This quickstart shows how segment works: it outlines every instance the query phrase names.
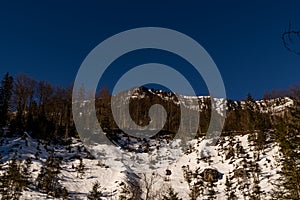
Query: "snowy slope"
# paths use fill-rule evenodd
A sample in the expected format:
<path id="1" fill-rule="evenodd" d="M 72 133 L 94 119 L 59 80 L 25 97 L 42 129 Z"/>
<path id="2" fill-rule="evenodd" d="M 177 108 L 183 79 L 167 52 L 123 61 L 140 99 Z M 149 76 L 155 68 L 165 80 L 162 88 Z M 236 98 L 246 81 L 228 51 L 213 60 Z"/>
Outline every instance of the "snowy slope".
<path id="1" fill-rule="evenodd" d="M 134 179 L 139 180 L 143 191 L 145 191 L 145 180 L 155 174 L 155 180 L 150 192 L 164 194 L 169 186 L 173 187 L 180 197 L 184 199 L 189 199 L 190 187 L 184 176 L 184 169 L 189 169 L 193 174 L 197 170 L 198 174 L 202 173 L 205 169 L 214 169 L 218 171 L 220 175 L 215 183 L 216 199 L 224 199 L 226 177 L 230 177 L 233 183 L 232 187 L 238 199 L 244 199 L 243 194 L 250 193 L 253 186 L 253 176 L 247 168 L 249 175 L 247 180 L 250 185 L 248 190 L 240 189 L 241 183 L 245 181 L 243 178 L 233 176 L 236 169 L 243 168 L 243 157 L 248 162 L 254 161 L 255 157 L 255 153 L 260 155 L 258 162 L 261 171 L 259 179 L 259 183 L 262 192 L 261 199 L 269 199 L 274 183 L 278 177 L 277 171 L 281 168 L 277 161 L 279 157 L 280 159 L 278 146 L 273 142 L 268 143 L 263 151 L 257 152 L 254 150 L 254 146 L 249 145 L 247 135 L 231 137 L 221 138 L 216 146 L 209 146 L 208 141 L 204 140 L 193 140 L 188 151 L 182 152 L 179 147 L 175 145 L 173 153 L 169 151 L 165 151 L 163 147 L 156 151 L 152 151 L 151 158 L 149 153 L 126 152 L 125 156 L 134 157 L 133 162 L 129 163 L 124 162 L 124 157 L 119 157 L 114 153 L 115 147 L 95 147 L 97 151 L 101 150 L 104 154 L 103 159 L 100 160 L 92 158 L 90 154 L 84 150 L 84 146 L 79 140 L 73 139 L 71 144 L 66 146 L 50 144 L 30 138 L 29 136 L 21 138 L 2 138 L 2 144 L 0 147 L 0 153 L 3 157 L 1 160 L 6 164 L 16 151 L 18 160 L 23 160 L 28 157 L 32 158 L 33 163 L 31 167 L 32 177 L 32 182 L 31 186 L 23 191 L 22 199 L 51 199 L 51 197 L 40 192 L 35 188 L 34 181 L 38 174 L 50 151 L 54 148 L 56 155 L 63 158 L 61 174 L 59 175 L 61 184 L 66 187 L 69 193 L 69 199 L 86 199 L 95 182 L 99 181 L 101 185 L 101 190 L 104 195 L 104 199 L 118 199 L 119 195 L 122 190 L 122 182 L 126 184 L 126 180 L 130 175 Z M 77 172 L 75 167 L 79 165 L 79 157 L 83 158 L 83 162 L 85 166 L 85 173 L 80 177 Z M 230 147 L 229 143 L 233 143 L 234 157 L 226 159 Z M 238 150 L 237 146 L 242 146 L 244 150 L 244 155 L 238 155 Z M 148 159 L 156 160 L 150 166 L 148 162 L 143 162 Z M 159 145 L 155 141 L 151 141 L 151 146 L 155 146 Z M 166 175 L 166 170 L 170 170 L 171 175 Z M 163 161 L 172 160 L 171 165 Z M 196 178 L 192 179 L 191 186 Z M 39 152 L 36 159 L 36 152 Z M 158 195 L 155 199 L 159 199 Z"/>

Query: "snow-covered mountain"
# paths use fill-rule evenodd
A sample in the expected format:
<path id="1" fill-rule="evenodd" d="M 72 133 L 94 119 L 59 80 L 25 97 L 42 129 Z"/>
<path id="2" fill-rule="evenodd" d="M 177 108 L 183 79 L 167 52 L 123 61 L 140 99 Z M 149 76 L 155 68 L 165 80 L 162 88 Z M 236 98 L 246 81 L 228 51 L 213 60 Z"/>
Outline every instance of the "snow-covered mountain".
<path id="1" fill-rule="evenodd" d="M 29 186 L 24 189 L 21 199 L 55 199 L 37 189 L 35 181 L 40 171 L 51 151 L 53 149 L 56 156 L 61 157 L 61 172 L 59 175 L 59 183 L 68 190 L 68 199 L 86 199 L 95 182 L 99 181 L 102 195 L 101 199 L 119 199 L 122 195 L 126 197 L 125 199 L 130 199 L 133 191 L 127 188 L 135 181 L 142 192 L 142 198 L 145 199 L 147 190 L 152 199 L 161 199 L 167 192 L 171 186 L 181 199 L 189 199 L 192 192 L 199 186 L 199 199 L 204 199 L 209 196 L 209 189 L 213 189 L 215 199 L 225 199 L 228 185 L 226 181 L 230 180 L 231 185 L 230 187 L 238 199 L 250 199 L 258 185 L 260 189 L 260 199 L 270 199 L 272 191 L 279 176 L 278 172 L 280 169 L 280 155 L 278 146 L 272 139 L 271 132 L 267 134 L 267 141 L 265 147 L 261 150 L 256 150 L 254 144 L 248 142 L 248 135 L 244 135 L 231 137 L 221 137 L 216 146 L 207 145 L 209 141 L 201 139 L 196 139 L 191 142 L 187 151 L 181 153 L 181 157 L 174 157 L 174 162 L 168 166 L 163 164 L 164 156 L 172 156 L 171 154 L 165 155 L 163 148 L 159 149 L 157 144 L 153 139 L 150 146 L 157 149 L 153 154 L 156 161 L 150 166 L 140 158 L 150 156 L 147 152 L 126 151 L 127 156 L 135 157 L 133 161 L 141 163 L 125 163 L 123 157 L 114 157 L 112 150 L 116 147 L 111 147 L 107 146 L 101 149 L 103 155 L 102 159 L 95 159 L 85 149 L 81 141 L 73 138 L 68 145 L 56 145 L 39 140 L 34 139 L 27 135 L 21 137 L 5 138 L 1 138 L 0 154 L 2 155 L 3 168 L 2 172 L 3 174 L 11 158 L 16 152 L 16 158 L 22 162 L 27 158 L 31 158 L 32 162 L 30 169 L 31 174 Z M 84 169 L 83 173 L 78 174 L 77 165 L 78 167 L 81 159 L 84 165 Z M 210 182 L 214 183 L 212 187 L 208 186 Z M 179 147 L 176 151 L 180 151 Z M 157 158 L 161 156 L 161 160 Z"/>
<path id="2" fill-rule="evenodd" d="M 112 101 L 112 108 L 114 108 L 114 118 L 121 129 L 138 129 L 134 125 L 127 109 L 123 108 L 128 108 L 131 102 L 138 102 L 132 105 L 135 111 L 132 115 L 138 116 L 136 121 L 141 120 L 147 121 L 148 114 L 146 109 L 150 110 L 149 104 L 154 104 L 159 102 L 165 109 L 168 108 L 168 115 L 171 115 L 169 119 L 173 118 L 174 121 L 178 120 L 183 116 L 187 122 L 183 126 L 186 132 L 190 132 L 194 131 L 194 124 L 199 123 L 195 120 L 199 118 L 199 112 L 209 111 L 210 109 L 215 111 L 216 115 L 221 119 L 225 116 L 229 109 L 229 105 L 233 109 L 246 109 L 246 101 L 232 101 L 222 98 L 213 98 L 212 102 L 210 96 L 187 96 L 159 90 L 150 89 L 144 87 L 140 87 L 119 93 L 113 96 Z M 268 113 L 271 115 L 282 115 L 289 106 L 293 105 L 293 100 L 288 97 L 284 97 L 268 100 L 256 100 L 253 109 L 258 110 L 262 113 Z M 149 124 L 149 129 L 157 130 L 161 130 L 165 123 L 166 114 L 164 109 L 155 109 L 156 119 L 155 123 Z M 172 123 L 171 120 L 167 123 Z M 181 112 L 182 116 L 179 116 Z M 173 128 L 169 128 L 169 130 Z"/>
<path id="3" fill-rule="evenodd" d="M 21 199 L 56 199 L 51 192 L 47 194 L 47 190 L 39 185 L 41 174 L 46 177 L 45 166 L 49 165 L 49 158 L 54 155 L 60 162 L 55 184 L 65 190 L 61 198 L 70 199 L 87 199 L 98 181 L 99 199 L 163 199 L 172 192 L 182 199 L 225 199 L 230 196 L 234 199 L 270 199 L 279 182 L 282 155 L 279 151 L 279 146 L 274 139 L 274 132 L 270 130 L 265 132 L 263 146 L 257 147 L 251 139 L 252 135 L 240 132 L 236 132 L 230 136 L 223 136 L 215 139 L 219 141 L 213 146 L 211 140 L 201 137 L 187 141 L 182 138 L 173 137 L 173 132 L 166 131 L 158 137 L 140 138 L 126 134 L 120 130 L 107 134 L 112 144 L 101 144 L 91 141 L 87 142 L 82 138 L 71 138 L 59 142 L 38 140 L 33 138 L 28 134 L 7 137 L 5 128 L 0 139 L 0 178 L 7 174 L 14 157 L 19 160 L 18 165 L 23 168 L 28 157 L 32 162 L 29 169 L 28 183 L 22 191 Z M 208 108 L 210 97 L 198 97 L 178 95 L 166 92 L 143 88 L 136 88 L 131 91 L 126 91 L 132 100 L 143 100 L 147 98 L 151 98 L 158 102 L 162 100 L 165 105 L 171 104 L 173 109 L 180 105 L 186 109 L 191 117 Z M 287 97 L 268 100 L 255 101 L 255 108 L 262 113 L 269 113 L 273 115 L 282 115 L 289 106 L 293 105 L 293 100 Z M 226 99 L 215 99 L 215 107 L 219 116 L 228 109 Z M 116 108 L 129 99 L 123 99 L 124 95 L 118 94 L 114 101 Z M 132 120 L 121 111 L 117 116 L 122 119 L 125 127 L 128 125 L 126 120 Z M 233 101 L 230 103 L 243 109 L 247 106 L 245 101 Z M 153 130 L 163 125 L 161 124 L 154 124 Z M 84 101 L 79 108 L 83 108 L 88 101 Z M 0 180 L 0 192 L 2 186 Z"/>

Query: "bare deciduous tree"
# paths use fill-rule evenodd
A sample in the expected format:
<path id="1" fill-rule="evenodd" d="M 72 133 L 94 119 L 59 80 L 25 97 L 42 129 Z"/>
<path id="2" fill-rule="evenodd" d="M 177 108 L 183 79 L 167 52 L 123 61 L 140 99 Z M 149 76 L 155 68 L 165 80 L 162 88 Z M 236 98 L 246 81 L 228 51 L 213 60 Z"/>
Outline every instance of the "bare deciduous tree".
<path id="1" fill-rule="evenodd" d="M 154 198 L 154 194 L 155 194 L 153 190 L 153 186 L 158 182 L 159 178 L 160 178 L 158 174 L 153 172 L 154 173 L 150 174 L 143 173 L 142 176 L 143 185 L 145 190 L 145 200 L 155 199 Z"/>

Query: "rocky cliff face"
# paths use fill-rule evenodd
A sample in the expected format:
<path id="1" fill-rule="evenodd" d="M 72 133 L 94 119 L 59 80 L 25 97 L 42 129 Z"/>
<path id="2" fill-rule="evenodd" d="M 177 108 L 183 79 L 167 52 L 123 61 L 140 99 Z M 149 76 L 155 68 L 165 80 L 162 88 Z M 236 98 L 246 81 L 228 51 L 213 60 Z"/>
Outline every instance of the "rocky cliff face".
<path id="1" fill-rule="evenodd" d="M 114 120 L 118 122 L 119 128 L 123 129 L 142 130 L 148 129 L 153 130 L 159 130 L 163 129 L 173 132 L 177 132 L 181 123 L 184 131 L 189 132 L 194 131 L 194 125 L 199 124 L 199 132 L 206 132 L 211 116 L 211 111 L 217 116 L 215 124 L 218 125 L 222 124 L 221 118 L 225 113 L 235 109 L 239 109 L 243 110 L 247 108 L 247 101 L 228 101 L 225 99 L 214 98 L 213 103 L 210 96 L 185 96 L 159 90 L 149 89 L 144 87 L 140 87 L 127 91 L 125 91 L 112 97 L 112 107 L 114 107 Z M 255 101 L 254 109 L 261 113 L 266 113 L 273 115 L 282 116 L 286 109 L 288 107 L 294 103 L 291 98 L 286 97 L 276 99 Z M 152 106 L 158 104 L 164 108 L 157 106 Z M 127 110 L 123 108 L 130 108 Z"/>

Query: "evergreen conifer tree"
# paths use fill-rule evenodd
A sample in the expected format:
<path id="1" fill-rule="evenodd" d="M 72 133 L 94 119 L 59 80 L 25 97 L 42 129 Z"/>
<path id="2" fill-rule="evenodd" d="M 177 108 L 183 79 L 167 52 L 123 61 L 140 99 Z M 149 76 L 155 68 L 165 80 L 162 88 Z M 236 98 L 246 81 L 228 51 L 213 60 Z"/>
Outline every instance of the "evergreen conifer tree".
<path id="1" fill-rule="evenodd" d="M 99 182 L 97 182 L 99 181 L 95 182 L 93 186 L 92 191 L 91 190 L 88 196 L 88 199 L 91 200 L 100 200 L 103 195 L 101 191 L 100 190 L 101 187 Z"/>
<path id="2" fill-rule="evenodd" d="M 180 200 L 182 199 L 178 197 L 178 193 L 174 191 L 175 190 L 171 187 L 169 187 L 168 190 L 167 195 L 163 195 L 163 200 Z"/>
<path id="3" fill-rule="evenodd" d="M 208 187 L 207 191 L 207 195 L 206 195 L 208 200 L 211 200 L 216 199 L 217 190 L 216 192 L 214 188 L 216 187 L 216 186 L 213 181 L 210 181 L 207 186 Z"/>
<path id="4" fill-rule="evenodd" d="M 30 170 L 32 162 L 30 158 L 27 158 L 25 161 L 24 166 L 22 168 L 22 173 L 24 177 L 26 186 L 28 186 L 30 182 L 31 175 L 30 171 L 31 172 Z"/>
<path id="5" fill-rule="evenodd" d="M 10 101 L 12 94 L 13 82 L 13 78 L 7 73 L 6 73 L 1 85 L 0 90 L 0 117 L 1 115 L 0 122 L 0 127 L 7 125 L 8 115 L 8 113 L 10 105 Z"/>
<path id="6" fill-rule="evenodd" d="M 49 156 L 46 161 L 45 166 L 42 167 L 39 175 L 38 176 L 36 180 L 37 184 L 37 187 L 42 191 L 54 197 L 61 197 L 63 193 L 62 192 L 63 188 L 62 187 L 58 181 L 59 177 L 58 176 L 60 172 L 60 159 L 55 156 L 54 154 L 54 150 L 52 150 Z"/>
<path id="7" fill-rule="evenodd" d="M 235 196 L 234 190 L 232 186 L 233 184 L 228 176 L 226 176 L 226 180 L 225 184 L 226 188 L 225 189 L 225 193 L 227 197 L 227 200 L 233 200 L 237 199 L 236 194 Z"/>
<path id="8" fill-rule="evenodd" d="M 1 178 L 3 181 L 2 190 L 1 188 L 2 199 L 19 199 L 22 194 L 22 191 L 23 189 L 26 185 L 25 177 L 22 174 L 20 169 L 20 165 L 18 161 L 16 159 L 16 153 L 9 163 L 9 165 L 3 176 Z"/>
<path id="9" fill-rule="evenodd" d="M 281 173 L 283 177 L 281 184 L 285 189 L 281 196 L 285 199 L 289 199 L 293 200 L 300 199 L 300 92 L 298 97 L 294 99 L 294 105 L 290 109 L 290 116 L 281 124 L 277 128 L 276 134 L 277 140 L 280 146 L 281 151 L 283 154 L 282 166 Z"/>
<path id="10" fill-rule="evenodd" d="M 80 162 L 78 166 L 77 167 L 77 177 L 83 178 L 81 177 L 84 175 L 85 165 L 84 166 L 82 158 L 80 158 Z"/>

